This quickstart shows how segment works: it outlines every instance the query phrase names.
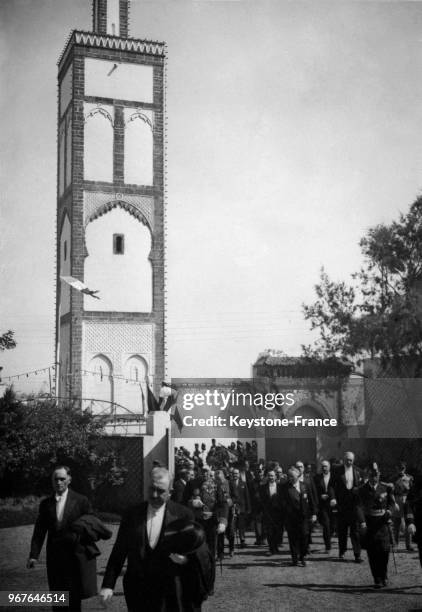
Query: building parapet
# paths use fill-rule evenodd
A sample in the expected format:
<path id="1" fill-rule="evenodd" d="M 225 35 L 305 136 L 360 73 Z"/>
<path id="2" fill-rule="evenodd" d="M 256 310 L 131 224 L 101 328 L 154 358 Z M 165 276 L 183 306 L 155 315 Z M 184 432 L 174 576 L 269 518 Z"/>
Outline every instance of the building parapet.
<path id="1" fill-rule="evenodd" d="M 73 30 L 70 34 L 67 40 L 64 48 L 58 60 L 57 64 L 60 70 L 64 64 L 71 46 L 74 44 L 97 48 L 139 53 L 161 57 L 165 57 L 165 43 L 161 42 L 130 38 L 123 38 L 116 36 Z"/>

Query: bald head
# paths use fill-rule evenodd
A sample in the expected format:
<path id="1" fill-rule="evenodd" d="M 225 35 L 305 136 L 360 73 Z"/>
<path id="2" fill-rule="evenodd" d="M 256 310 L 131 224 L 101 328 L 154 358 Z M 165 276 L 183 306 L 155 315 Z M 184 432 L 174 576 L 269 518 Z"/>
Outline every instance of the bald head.
<path id="1" fill-rule="evenodd" d="M 162 467 L 156 467 L 151 470 L 150 477 L 150 484 L 148 492 L 148 500 L 150 505 L 155 508 L 158 508 L 167 502 L 170 496 L 171 480 L 170 475 L 167 469 Z"/>
<path id="2" fill-rule="evenodd" d="M 324 474 L 328 474 L 330 471 L 330 464 L 328 461 L 324 460 L 321 463 L 322 473 Z"/>
<path id="3" fill-rule="evenodd" d="M 344 464 L 346 467 L 350 467 L 353 465 L 355 456 L 354 457 L 354 453 L 350 451 L 348 451 L 344 453 Z"/>
<path id="4" fill-rule="evenodd" d="M 289 482 L 293 484 L 294 484 L 298 481 L 300 474 L 300 470 L 295 467 L 290 467 L 287 473 Z"/>

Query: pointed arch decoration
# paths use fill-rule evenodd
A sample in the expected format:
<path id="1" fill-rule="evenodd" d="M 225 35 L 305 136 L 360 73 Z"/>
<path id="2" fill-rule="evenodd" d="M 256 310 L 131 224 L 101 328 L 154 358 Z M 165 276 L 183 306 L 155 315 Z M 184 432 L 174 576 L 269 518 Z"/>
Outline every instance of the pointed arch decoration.
<path id="1" fill-rule="evenodd" d="M 145 114 L 140 110 L 137 110 L 129 116 L 125 122 L 125 126 L 129 124 L 131 122 L 137 119 L 140 119 L 150 127 L 152 132 L 154 128 L 152 120 Z"/>
<path id="2" fill-rule="evenodd" d="M 112 117 L 110 113 L 105 109 L 102 106 L 98 105 L 98 106 L 90 110 L 84 117 L 84 122 L 86 123 L 90 117 L 94 116 L 95 114 L 99 114 L 101 115 L 109 121 L 112 127 L 114 127 L 114 122 Z"/>
<path id="3" fill-rule="evenodd" d="M 105 214 L 113 209 L 117 208 L 121 208 L 140 221 L 143 225 L 147 226 L 152 235 L 152 228 L 150 222 L 144 214 L 139 208 L 132 204 L 123 200 L 112 200 L 104 204 L 99 207 L 86 218 L 85 227 L 91 222 Z"/>

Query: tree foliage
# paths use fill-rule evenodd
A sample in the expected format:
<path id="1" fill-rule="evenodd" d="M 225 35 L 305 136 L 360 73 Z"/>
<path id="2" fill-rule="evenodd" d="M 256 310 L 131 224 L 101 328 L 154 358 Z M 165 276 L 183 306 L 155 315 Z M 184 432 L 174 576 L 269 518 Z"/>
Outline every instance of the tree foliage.
<path id="1" fill-rule="evenodd" d="M 0 351 L 8 350 L 16 347 L 16 342 L 14 339 L 14 332 L 10 330 L 9 330 L 1 335 L 0 336 Z"/>
<path id="2" fill-rule="evenodd" d="M 69 465 L 86 486 L 89 481 L 95 486 L 107 483 L 113 485 L 123 484 L 126 471 L 113 452 L 98 452 L 97 445 L 103 433 L 103 424 L 90 414 L 64 405 L 58 406 L 54 400 L 43 401 L 35 399 L 29 402 L 22 402 L 17 400 L 12 390 L 8 389 L 0 400 L 0 478 L 11 486 L 28 490 L 26 483 L 30 483 L 34 491 L 48 488 L 53 465 L 62 464 Z"/>
<path id="3" fill-rule="evenodd" d="M 320 282 L 315 286 L 317 300 L 312 304 L 303 306 L 304 316 L 311 324 L 311 329 L 319 329 L 319 338 L 313 346 L 303 347 L 305 354 L 316 358 L 337 357 L 359 361 L 365 358 L 379 358 L 384 367 L 391 366 L 397 374 L 408 376 L 419 376 L 422 372 L 422 196 L 411 205 L 407 214 L 401 214 L 398 220 L 388 225 L 381 224 L 369 229 L 360 242 L 364 263 L 360 270 L 352 276 L 352 283 L 332 281 L 322 268 Z"/>

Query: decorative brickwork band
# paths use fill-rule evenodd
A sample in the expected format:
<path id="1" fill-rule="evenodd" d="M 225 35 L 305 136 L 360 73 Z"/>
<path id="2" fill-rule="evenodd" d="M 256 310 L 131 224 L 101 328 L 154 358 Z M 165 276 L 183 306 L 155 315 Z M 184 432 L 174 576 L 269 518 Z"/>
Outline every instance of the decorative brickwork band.
<path id="1" fill-rule="evenodd" d="M 115 208 L 121 208 L 125 210 L 130 214 L 140 221 L 145 225 L 149 227 L 148 221 L 141 211 L 131 204 L 127 202 L 118 200 L 114 200 L 107 203 L 101 206 L 87 218 L 86 224 L 87 224 L 110 211 Z"/>
<path id="2" fill-rule="evenodd" d="M 154 225 L 154 218 L 153 214 L 154 208 L 154 202 L 152 197 L 124 195 L 117 193 L 113 195 L 109 193 L 99 192 L 86 192 L 84 194 L 84 226 L 86 226 L 89 222 L 116 207 L 120 207 L 127 211 L 146 225 L 153 231 Z"/>
<path id="3" fill-rule="evenodd" d="M 115 36 L 78 31 L 74 30 L 71 34 L 65 48 L 57 62 L 60 68 L 65 59 L 68 51 L 73 44 L 82 45 L 86 47 L 90 47 L 122 51 L 126 51 L 149 55 L 165 57 L 165 48 L 164 43 L 156 41 L 150 41 L 135 39 L 126 39 Z"/>

